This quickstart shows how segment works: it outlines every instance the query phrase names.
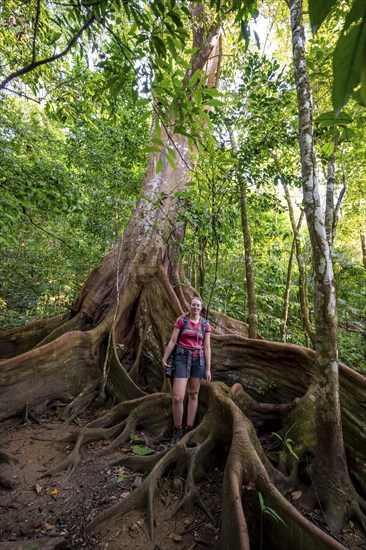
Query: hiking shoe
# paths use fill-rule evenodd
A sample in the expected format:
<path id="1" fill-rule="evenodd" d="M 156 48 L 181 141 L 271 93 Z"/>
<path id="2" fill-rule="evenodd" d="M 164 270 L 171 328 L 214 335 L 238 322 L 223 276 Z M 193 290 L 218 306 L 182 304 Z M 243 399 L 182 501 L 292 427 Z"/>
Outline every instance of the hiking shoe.
<path id="1" fill-rule="evenodd" d="M 190 438 L 186 444 L 187 449 L 188 448 L 192 448 L 197 446 L 197 444 L 191 439 Z M 191 427 L 186 427 L 184 431 L 184 435 L 188 434 L 195 428 Z"/>
<path id="2" fill-rule="evenodd" d="M 171 442 L 171 446 L 175 445 L 183 436 L 183 427 L 179 428 L 175 426 L 174 425 L 173 432 L 173 436 Z"/>

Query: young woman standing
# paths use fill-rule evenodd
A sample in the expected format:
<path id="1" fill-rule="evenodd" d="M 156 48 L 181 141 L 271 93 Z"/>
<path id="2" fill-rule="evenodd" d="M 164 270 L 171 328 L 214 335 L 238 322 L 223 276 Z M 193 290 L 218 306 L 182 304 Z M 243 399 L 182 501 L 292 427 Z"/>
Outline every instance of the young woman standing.
<path id="1" fill-rule="evenodd" d="M 191 301 L 189 316 L 185 327 L 182 331 L 185 316 L 179 317 L 175 323 L 172 335 L 164 354 L 162 362 L 164 369 L 168 367 L 168 359 L 176 345 L 175 360 L 175 368 L 173 386 L 173 402 L 172 407 L 174 426 L 172 444 L 176 443 L 183 435 L 183 406 L 186 389 L 188 387 L 188 401 L 186 431 L 192 429 L 196 416 L 198 404 L 198 395 L 202 377 L 209 383 L 211 379 L 211 358 L 210 335 L 212 331 L 210 324 L 201 318 L 202 304 L 201 300 L 195 297 Z M 207 323 L 204 331 L 202 323 Z"/>

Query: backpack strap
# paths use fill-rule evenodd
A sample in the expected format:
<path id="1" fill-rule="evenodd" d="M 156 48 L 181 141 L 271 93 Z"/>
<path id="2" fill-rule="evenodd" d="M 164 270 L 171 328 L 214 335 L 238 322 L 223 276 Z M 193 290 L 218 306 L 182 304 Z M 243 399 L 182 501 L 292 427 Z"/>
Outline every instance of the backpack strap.
<path id="1" fill-rule="evenodd" d="M 189 318 L 188 320 L 188 315 L 186 315 L 185 314 L 183 323 L 179 331 L 177 339 L 177 345 L 178 343 L 180 338 L 183 332 L 186 328 L 188 324 Z"/>
<path id="2" fill-rule="evenodd" d="M 180 338 L 183 332 L 186 328 L 188 324 L 189 320 L 189 319 L 188 315 L 184 315 L 184 320 L 179 332 L 177 339 L 177 345 L 178 343 Z M 201 331 L 203 336 L 203 338 L 202 342 L 204 343 L 207 326 L 207 319 L 202 319 L 201 327 Z"/>

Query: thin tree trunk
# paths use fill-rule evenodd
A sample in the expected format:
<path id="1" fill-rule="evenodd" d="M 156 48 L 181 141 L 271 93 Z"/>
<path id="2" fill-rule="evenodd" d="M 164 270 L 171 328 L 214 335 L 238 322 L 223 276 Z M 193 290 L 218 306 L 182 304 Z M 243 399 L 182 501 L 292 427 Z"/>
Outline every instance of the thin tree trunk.
<path id="1" fill-rule="evenodd" d="M 310 321 L 308 304 L 306 266 L 303 257 L 300 240 L 300 235 L 299 233 L 304 213 L 302 211 L 298 224 L 296 224 L 295 215 L 293 206 L 289 190 L 284 178 L 281 173 L 281 168 L 278 159 L 273 152 L 272 156 L 279 170 L 281 183 L 283 187 L 289 212 L 290 221 L 294 237 L 294 241 L 299 274 L 299 300 L 301 313 L 301 317 L 304 330 L 305 336 L 309 338 L 314 348 L 315 345 L 315 337 L 313 328 Z"/>
<path id="2" fill-rule="evenodd" d="M 296 224 L 294 211 L 288 187 L 282 179 L 282 181 L 288 206 L 292 229 L 294 234 L 296 255 L 299 273 L 299 299 L 303 326 L 305 334 L 310 340 L 313 346 L 315 345 L 315 337 L 313 328 L 310 321 L 309 312 L 307 290 L 307 282 L 306 267 L 301 247 L 299 231 L 301 224 L 297 225 Z M 302 212 L 300 219 L 302 222 L 303 214 Z"/>
<path id="3" fill-rule="evenodd" d="M 339 396 L 339 370 L 337 340 L 337 311 L 333 268 L 319 192 L 313 138 L 312 105 L 310 85 L 306 64 L 305 39 L 302 6 L 302 0 L 288 0 L 291 16 L 292 38 L 295 79 L 298 100 L 299 120 L 299 138 L 301 158 L 303 196 L 305 211 L 313 255 L 314 281 L 314 309 L 316 336 L 315 340 L 317 384 L 316 399 L 316 451 L 312 471 L 312 477 L 314 492 L 307 495 L 307 504 L 313 505 L 319 500 L 331 532 L 338 535 L 352 508 L 356 507 L 353 489 L 347 468 L 342 431 Z"/>
<path id="4" fill-rule="evenodd" d="M 366 232 L 362 232 L 361 230 L 360 235 L 361 243 L 362 257 L 363 265 L 366 270 Z"/>
<path id="5" fill-rule="evenodd" d="M 205 279 L 205 254 L 206 240 L 204 237 L 200 237 L 199 240 L 199 256 L 198 261 L 199 259 L 198 266 L 199 273 L 198 278 L 198 287 L 199 293 L 202 298 L 204 297 Z"/>
<path id="6" fill-rule="evenodd" d="M 258 318 L 256 300 L 254 271 L 252 255 L 251 237 L 247 204 L 247 191 L 246 182 L 242 181 L 240 194 L 241 200 L 241 215 L 243 235 L 244 240 L 245 258 L 246 284 L 248 300 L 249 318 L 249 338 L 257 338 L 258 324 Z"/>
<path id="7" fill-rule="evenodd" d="M 330 249 L 332 249 L 334 240 L 335 232 L 335 227 L 336 223 L 335 216 L 334 191 L 335 185 L 336 155 L 336 150 L 339 138 L 339 133 L 333 138 L 334 144 L 334 149 L 328 160 L 328 170 L 327 177 L 326 194 L 325 217 L 325 226 L 328 242 Z"/>
<path id="8" fill-rule="evenodd" d="M 304 211 L 302 211 L 296 228 L 296 234 L 294 234 L 290 255 L 288 263 L 287 276 L 285 289 L 283 301 L 283 309 L 282 322 L 280 330 L 281 340 L 282 342 L 286 342 L 287 336 L 287 327 L 289 304 L 289 298 L 291 286 L 292 267 L 295 250 L 297 250 L 299 243 L 299 232 L 303 221 L 304 215 Z M 305 329 L 304 318 L 302 317 L 304 329 Z M 300 286 L 300 276 L 299 278 L 299 288 Z M 301 299 L 299 304 L 302 305 Z M 299 255 L 297 252 L 297 258 Z"/>
<path id="9" fill-rule="evenodd" d="M 337 226 L 338 224 L 339 212 L 343 199 L 347 189 L 347 181 L 344 166 L 343 159 L 343 157 L 341 161 L 342 179 L 342 185 L 336 204 L 334 208 L 333 227 L 333 243 L 335 238 Z"/>
<path id="10" fill-rule="evenodd" d="M 244 245 L 245 258 L 246 286 L 246 293 L 248 300 L 249 320 L 248 318 L 249 334 L 249 338 L 257 338 L 258 334 L 258 319 L 255 286 L 255 279 L 253 261 L 252 255 L 251 236 L 250 226 L 247 205 L 247 199 L 246 182 L 243 176 L 240 172 L 240 166 L 237 170 L 237 175 L 240 186 L 240 194 L 241 216 Z M 238 150 L 236 136 L 233 129 L 229 127 L 229 132 L 232 150 L 235 155 Z"/>

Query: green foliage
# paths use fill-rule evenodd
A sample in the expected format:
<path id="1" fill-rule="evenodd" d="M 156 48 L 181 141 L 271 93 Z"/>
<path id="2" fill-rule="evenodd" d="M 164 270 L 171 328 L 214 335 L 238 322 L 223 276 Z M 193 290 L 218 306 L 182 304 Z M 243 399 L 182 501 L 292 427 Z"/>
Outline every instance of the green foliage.
<path id="1" fill-rule="evenodd" d="M 266 505 L 264 501 L 263 496 L 260 491 L 259 493 L 258 491 L 258 495 L 261 511 L 264 514 L 266 514 L 271 517 L 277 522 L 281 522 L 282 524 L 287 525 L 286 524 L 273 508 L 270 507 Z"/>
<path id="2" fill-rule="evenodd" d="M 127 478 L 128 480 L 129 475 L 127 474 L 123 474 L 119 476 L 118 476 L 116 480 L 117 483 L 121 483 L 125 481 Z"/>
<path id="3" fill-rule="evenodd" d="M 91 269 L 98 265 L 125 226 L 132 212 L 146 165 L 146 145 L 148 137 L 148 127 L 144 116 L 146 107 L 136 104 L 130 88 L 113 103 L 113 115 L 106 113 L 106 104 L 93 103 L 94 91 L 100 84 L 101 76 L 97 73 L 89 73 L 78 86 L 78 95 L 72 87 L 69 101 L 64 97 L 62 103 L 55 102 L 43 108 L 33 103 L 7 98 L 0 104 L 1 142 L 0 156 L 3 169 L 0 184 L 3 190 L 0 195 L 2 263 L 0 267 L 1 293 L 0 320 L 3 329 L 20 325 L 38 318 L 53 316 L 68 309 Z"/>
<path id="4" fill-rule="evenodd" d="M 256 389 L 256 393 L 259 397 L 263 397 L 268 396 L 269 393 L 278 389 L 278 385 L 275 381 L 271 380 L 270 381 L 266 381 L 266 383 L 261 385 Z"/>
<path id="5" fill-rule="evenodd" d="M 285 438 L 282 438 L 281 435 L 276 432 L 272 432 L 272 434 L 280 440 L 284 448 L 297 460 L 299 460 L 299 458 L 293 448 L 294 441 L 292 439 L 288 438 L 285 435 Z"/>
<path id="6" fill-rule="evenodd" d="M 345 15 L 344 23 L 342 31 L 333 54 L 333 84 L 332 97 L 334 109 L 338 114 L 353 94 L 359 103 L 366 107 L 366 5 L 364 0 L 353 0 L 350 10 Z M 317 0 L 309 0 L 309 11 L 312 29 L 315 33 L 321 25 L 332 12 L 336 4 L 338 4 L 337 0 L 325 0 L 321 3 Z"/>
<path id="7" fill-rule="evenodd" d="M 337 2 L 337 0 L 323 0 L 322 2 L 311 0 L 309 0 L 309 13 L 311 24 L 312 32 L 315 34 L 330 12 Z"/>
<path id="8" fill-rule="evenodd" d="M 152 449 L 146 445 L 139 444 L 141 445 L 133 445 L 131 448 L 132 452 L 137 455 L 142 456 L 153 454 L 153 449 Z"/>
<path id="9" fill-rule="evenodd" d="M 92 266 L 90 256 L 84 257 L 84 263 L 80 256 L 68 250 L 55 239 L 31 227 L 25 221 L 18 225 L 17 244 L 4 248 L 0 268 L 1 294 L 3 307 L 0 307 L 0 323 L 2 329 L 19 326 L 36 319 L 53 316 L 65 312 L 76 295 L 85 277 Z M 61 223 L 57 229 L 61 230 Z"/>
<path id="10" fill-rule="evenodd" d="M 0 208 L 4 217 L 0 239 L 0 244 L 5 246 L 15 239 L 17 225 L 24 215 L 32 217 L 36 212 L 43 211 L 47 217 L 49 211 L 49 206 L 52 202 L 53 217 L 66 212 L 70 205 L 75 199 L 75 189 L 67 167 L 64 149 L 66 139 L 60 127 L 52 124 L 36 106 L 29 110 L 24 111 L 22 103 L 17 100 L 9 100 L 0 102 L 0 161 L 2 168 L 0 183 L 2 190 L 0 197 Z"/>
<path id="11" fill-rule="evenodd" d="M 129 219 L 146 165 L 147 151 L 162 151 L 162 132 L 186 134 L 201 154 L 199 163 L 190 183 L 176 196 L 177 204 L 188 206 L 182 220 L 187 227 L 185 244 L 182 249 L 187 276 L 209 305 L 243 321 L 247 319 L 243 241 L 240 214 L 240 189 L 246 183 L 261 336 L 278 341 L 292 233 L 279 180 L 283 178 L 289 185 L 295 203 L 299 203 L 300 180 L 295 92 L 292 74 L 276 59 L 266 59 L 250 42 L 249 18 L 258 12 L 255 0 L 210 0 L 206 28 L 231 16 L 237 33 L 231 39 L 226 26 L 227 39 L 232 41 L 232 50 L 222 63 L 220 92 L 208 87 L 201 70 L 188 74 L 190 59 L 199 53 L 190 45 L 191 17 L 188 3 L 172 0 L 133 2 L 106 1 L 63 6 L 42 0 L 40 17 L 36 19 L 36 0 L 21 3 L 9 0 L 0 7 L 0 78 L 1 82 L 28 66 L 63 52 L 87 22 L 92 21 L 65 55 L 50 63 L 42 64 L 7 81 L 4 86 L 18 97 L 3 96 L 0 103 L 1 223 L 0 243 L 2 248 L 0 313 L 3 329 L 64 311 L 71 303 L 91 268 L 99 263 Z M 336 195 L 346 178 L 347 193 L 341 210 L 334 253 L 335 275 L 339 299 L 339 332 L 341 360 L 360 370 L 365 368 L 364 349 L 365 296 L 361 283 L 364 279 L 358 231 L 366 231 L 364 145 L 365 116 L 352 100 L 338 113 L 350 96 L 363 101 L 365 22 L 364 1 L 354 0 L 350 10 L 344 2 L 309 0 L 310 18 L 316 35 L 309 43 L 309 66 L 316 110 L 316 150 L 325 173 L 318 176 L 324 180 L 329 155 L 337 152 Z M 308 345 L 304 336 L 298 301 L 298 271 L 293 265 L 287 335 L 288 341 Z M 301 234 L 308 277 L 310 306 L 312 301 L 311 254 L 305 227 Z M 153 109 L 158 121 L 148 150 L 148 126 Z M 177 152 L 173 145 L 162 152 L 174 168 Z M 333 106 L 329 92 L 333 52 L 335 81 Z M 234 153 L 230 141 L 230 129 L 236 130 L 238 146 Z M 336 149 L 334 139 L 338 132 L 340 136 Z"/>

